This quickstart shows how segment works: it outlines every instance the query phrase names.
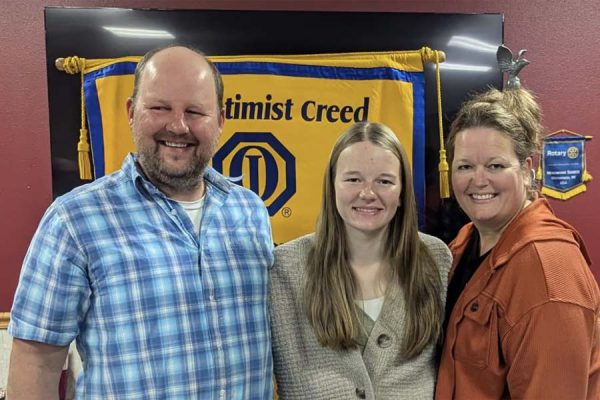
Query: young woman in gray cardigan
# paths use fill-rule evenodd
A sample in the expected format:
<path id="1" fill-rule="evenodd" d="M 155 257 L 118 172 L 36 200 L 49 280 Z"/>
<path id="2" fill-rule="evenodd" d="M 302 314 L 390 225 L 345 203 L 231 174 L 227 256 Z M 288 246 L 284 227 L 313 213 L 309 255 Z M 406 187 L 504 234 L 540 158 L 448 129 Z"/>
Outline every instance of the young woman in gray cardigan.
<path id="1" fill-rule="evenodd" d="M 418 232 L 411 171 L 405 151 L 394 133 L 385 125 L 365 122 L 355 124 L 339 138 L 332 151 L 324 180 L 322 207 L 315 233 L 301 237 L 276 248 L 274 266 L 271 273 L 271 316 L 275 375 L 281 399 L 426 399 L 433 398 L 435 372 L 434 349 L 441 332 L 447 277 L 451 262 L 450 250 L 438 239 Z"/>

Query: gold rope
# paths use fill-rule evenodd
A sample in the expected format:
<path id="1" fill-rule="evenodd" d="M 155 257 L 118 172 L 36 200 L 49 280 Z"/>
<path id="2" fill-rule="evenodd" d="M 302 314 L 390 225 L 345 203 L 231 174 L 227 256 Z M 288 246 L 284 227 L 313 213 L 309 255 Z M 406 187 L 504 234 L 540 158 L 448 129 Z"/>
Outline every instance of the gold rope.
<path id="1" fill-rule="evenodd" d="M 444 51 L 434 50 L 428 47 L 422 47 L 420 50 L 422 60 L 423 64 L 440 62 L 444 62 L 445 60 L 445 55 Z"/>
<path id="2" fill-rule="evenodd" d="M 441 86 L 440 63 L 440 56 L 438 51 L 435 51 L 436 75 L 437 109 L 438 107 L 438 123 L 440 147 L 439 154 L 439 163 L 438 167 L 439 173 L 439 182 L 440 198 L 445 199 L 450 197 L 449 184 L 449 166 L 447 160 L 444 139 L 443 122 L 442 105 Z"/>
<path id="3" fill-rule="evenodd" d="M 539 160 L 538 165 L 536 172 L 535 178 L 537 181 L 541 181 L 543 179 L 542 172 L 541 163 L 542 165 L 541 155 Z"/>
<path id="4" fill-rule="evenodd" d="M 433 50 L 428 47 L 424 47 L 420 49 L 423 64 L 436 62 L 436 89 L 437 97 L 438 119 L 439 141 L 440 141 L 439 160 L 438 168 L 439 174 L 439 184 L 440 198 L 444 199 L 450 197 L 448 172 L 449 174 L 449 166 L 447 160 L 444 140 L 442 106 L 441 87 L 440 62 L 445 61 L 445 54 L 441 51 Z"/>
<path id="5" fill-rule="evenodd" d="M 73 74 L 80 73 L 81 122 L 79 141 L 77 146 L 78 154 L 78 162 L 80 175 L 80 179 L 85 180 L 91 180 L 92 178 L 90 155 L 90 147 L 88 139 L 88 131 L 86 127 L 85 99 L 84 96 L 84 74 L 86 63 L 86 59 L 75 56 L 71 57 L 66 57 L 63 61 L 62 65 L 63 69 L 66 73 Z"/>

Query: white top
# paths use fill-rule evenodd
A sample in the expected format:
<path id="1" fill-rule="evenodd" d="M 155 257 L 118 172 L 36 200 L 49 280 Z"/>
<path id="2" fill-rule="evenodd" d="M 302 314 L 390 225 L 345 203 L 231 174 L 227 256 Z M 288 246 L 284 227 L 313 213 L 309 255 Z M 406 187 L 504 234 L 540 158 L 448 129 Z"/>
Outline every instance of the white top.
<path id="1" fill-rule="evenodd" d="M 195 232 L 198 234 L 200 233 L 200 228 L 203 211 L 204 195 L 201 199 L 194 201 L 180 201 L 176 200 L 184 209 L 188 215 L 192 222 L 194 227 Z"/>
<path id="2" fill-rule="evenodd" d="M 359 307 L 374 321 L 376 321 L 382 309 L 385 297 L 381 297 L 367 300 L 355 300 L 355 304 Z"/>

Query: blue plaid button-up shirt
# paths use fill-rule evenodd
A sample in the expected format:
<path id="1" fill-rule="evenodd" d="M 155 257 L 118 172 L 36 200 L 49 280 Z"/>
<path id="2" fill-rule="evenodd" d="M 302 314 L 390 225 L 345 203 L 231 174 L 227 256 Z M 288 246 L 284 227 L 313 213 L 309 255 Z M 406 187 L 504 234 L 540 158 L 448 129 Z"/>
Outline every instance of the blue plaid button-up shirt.
<path id="1" fill-rule="evenodd" d="M 230 182 L 209 167 L 205 173 L 207 190 L 200 235 L 195 234 L 192 222 L 179 204 L 167 198 L 139 173 L 134 155 L 129 155 L 120 171 L 78 188 L 57 199 L 47 210 L 33 239 L 25 259 L 12 310 L 9 333 L 17 338 L 64 346 L 76 338 L 85 371 L 78 384 L 78 399 L 273 399 L 272 362 L 268 313 L 268 270 L 272 264 L 272 240 L 268 215 L 262 201 L 254 193 Z"/>

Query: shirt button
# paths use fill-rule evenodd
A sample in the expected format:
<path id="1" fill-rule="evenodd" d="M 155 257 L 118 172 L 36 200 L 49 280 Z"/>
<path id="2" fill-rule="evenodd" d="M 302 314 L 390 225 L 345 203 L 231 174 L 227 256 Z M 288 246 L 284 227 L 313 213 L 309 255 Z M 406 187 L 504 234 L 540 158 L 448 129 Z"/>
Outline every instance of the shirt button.
<path id="1" fill-rule="evenodd" d="M 471 304 L 470 310 L 473 312 L 479 311 L 478 310 L 479 306 L 477 302 L 475 302 Z"/>
<path id="2" fill-rule="evenodd" d="M 176 209 L 171 209 L 170 214 L 171 212 L 171 215 L 175 216 L 177 213 Z"/>
<path id="3" fill-rule="evenodd" d="M 392 342 L 391 338 L 387 335 L 383 334 L 377 338 L 377 343 L 379 347 L 384 348 L 390 347 Z"/>
<path id="4" fill-rule="evenodd" d="M 356 388 L 356 396 L 360 399 L 365 399 L 366 397 L 366 393 L 364 388 Z"/>

